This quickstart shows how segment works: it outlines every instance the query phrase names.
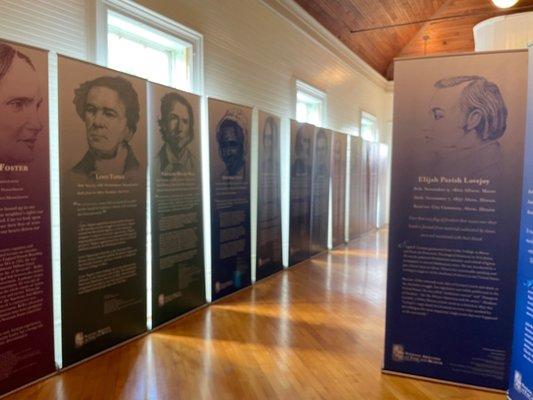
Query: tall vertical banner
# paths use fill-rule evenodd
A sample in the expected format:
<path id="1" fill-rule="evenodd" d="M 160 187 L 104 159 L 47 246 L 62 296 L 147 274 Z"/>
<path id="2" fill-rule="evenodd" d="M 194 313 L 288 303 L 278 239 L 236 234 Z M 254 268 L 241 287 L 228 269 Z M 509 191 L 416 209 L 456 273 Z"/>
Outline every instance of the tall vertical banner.
<path id="1" fill-rule="evenodd" d="M 514 328 L 514 334 L 511 366 L 510 371 L 509 396 L 510 400 L 533 400 L 533 394 L 533 205 L 533 156 L 533 103 L 533 47 L 529 47 L 529 69 L 527 109 L 527 125 L 526 129 L 524 169 L 523 174 L 522 205 L 519 251 L 519 255 Z"/>
<path id="2" fill-rule="evenodd" d="M 519 274 L 517 282 L 515 323 L 511 367 L 510 370 L 509 393 L 510 400 L 529 400 L 533 399 L 533 297 L 533 278 L 530 272 L 529 277 Z M 531 260 L 526 262 L 530 264 Z"/>
<path id="3" fill-rule="evenodd" d="M 331 159 L 331 131 L 321 128 L 317 128 L 314 143 L 312 174 L 311 221 L 310 252 L 311 257 L 323 251 L 327 250 L 328 240 L 329 206 L 330 173 Z"/>
<path id="4" fill-rule="evenodd" d="M 360 222 L 361 224 L 361 228 L 360 234 L 365 233 L 369 230 L 369 225 L 371 209 L 371 205 L 370 203 L 371 199 L 370 178 L 371 160 L 372 154 L 371 150 L 373 144 L 363 139 L 362 148 L 362 175 L 361 179 L 362 185 L 362 193 L 363 197 L 361 205 L 362 205 L 361 213 L 362 213 Z"/>
<path id="5" fill-rule="evenodd" d="M 212 287 L 213 299 L 217 299 L 236 291 L 251 284 L 251 249 L 250 216 L 250 132 L 252 113 L 251 108 L 210 98 L 209 103 L 209 115 L 211 186 L 212 274 Z"/>
<path id="6" fill-rule="evenodd" d="M 152 280 L 152 325 L 157 326 L 191 310 L 205 303 L 205 282 L 203 246 L 200 147 L 200 97 L 195 95 L 152 83 L 148 83 L 148 91 L 149 151 L 151 163 L 150 173 L 151 179 L 150 185 Z"/>
<path id="7" fill-rule="evenodd" d="M 367 205 L 367 223 L 366 230 L 369 231 L 376 229 L 378 216 L 378 196 L 379 174 L 379 143 L 375 142 L 368 143 L 367 170 L 367 192 L 368 196 Z"/>
<path id="8" fill-rule="evenodd" d="M 61 250 L 62 342 L 63 364 L 67 366 L 100 352 L 146 331 L 146 84 L 144 80 L 101 67 L 65 57 L 59 55 L 59 115 L 61 214 Z"/>
<path id="9" fill-rule="evenodd" d="M 331 176 L 332 198 L 332 246 L 335 247 L 345 243 L 345 214 L 346 180 L 346 165 L 347 143 L 347 135 L 341 133 L 335 132 L 332 137 L 332 153 Z"/>
<path id="10" fill-rule="evenodd" d="M 389 168 L 390 162 L 389 149 L 389 145 L 384 143 L 379 143 L 378 152 L 378 196 L 379 200 L 378 219 L 378 225 L 380 228 L 388 224 L 389 200 Z"/>
<path id="11" fill-rule="evenodd" d="M 0 236 L 2 241 L 0 259 L 0 396 L 54 371 L 51 250 L 50 199 L 48 96 L 48 51 L 0 42 L 0 143 Z"/>
<path id="12" fill-rule="evenodd" d="M 366 155 L 364 141 L 359 137 L 352 136 L 350 146 L 350 185 L 349 208 L 349 239 L 351 240 L 356 238 L 364 232 L 366 203 Z"/>
<path id="13" fill-rule="evenodd" d="M 315 129 L 313 125 L 298 122 L 291 119 L 290 185 L 290 212 L 289 235 L 289 265 L 294 265 L 307 259 L 310 257 L 311 209 L 312 165 Z"/>
<path id="14" fill-rule="evenodd" d="M 387 295 L 387 305 L 384 371 L 500 390 L 507 389 L 513 324 L 524 139 L 526 110 L 527 51 L 517 51 L 402 60 L 395 63 L 395 90 L 393 164 Z"/>
<path id="15" fill-rule="evenodd" d="M 276 116 L 260 111 L 258 115 L 259 128 L 258 132 L 259 136 L 258 189 L 257 252 L 257 278 L 261 279 L 283 269 L 282 259 L 281 210 L 280 189 L 281 185 L 280 168 L 280 118 Z"/>

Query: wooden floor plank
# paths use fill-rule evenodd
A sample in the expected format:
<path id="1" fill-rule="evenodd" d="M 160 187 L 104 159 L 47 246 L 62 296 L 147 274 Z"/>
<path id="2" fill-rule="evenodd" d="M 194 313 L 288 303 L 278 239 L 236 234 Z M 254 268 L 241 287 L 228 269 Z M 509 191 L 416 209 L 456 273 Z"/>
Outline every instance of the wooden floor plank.
<path id="1" fill-rule="evenodd" d="M 407 378 L 380 374 L 384 335 L 386 267 L 386 230 L 366 236 L 349 244 L 258 283 L 253 287 L 198 311 L 146 336 L 7 397 L 8 400 L 81 399 L 295 399 L 466 400 L 504 400 L 504 395 Z"/>

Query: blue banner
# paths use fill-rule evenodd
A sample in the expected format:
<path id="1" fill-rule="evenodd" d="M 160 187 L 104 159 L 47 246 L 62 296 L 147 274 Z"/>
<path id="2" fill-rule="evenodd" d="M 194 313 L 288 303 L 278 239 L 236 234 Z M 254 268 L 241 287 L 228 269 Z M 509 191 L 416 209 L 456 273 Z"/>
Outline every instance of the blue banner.
<path id="1" fill-rule="evenodd" d="M 509 388 L 509 397 L 513 400 L 533 400 L 533 157 L 529 156 L 533 151 L 533 64 L 530 62 L 529 69 L 527 123 L 526 143 L 525 148 L 524 175 L 522 197 L 522 206 L 517 289 L 516 298 L 515 321 L 513 346 Z M 530 48 L 530 58 L 533 54 L 533 48 Z"/>
<path id="2" fill-rule="evenodd" d="M 517 290 L 515 324 L 515 328 L 513 344 L 513 351 L 509 389 L 509 397 L 513 400 L 533 400 L 533 279 L 519 276 Z"/>
<path id="3" fill-rule="evenodd" d="M 515 297 L 516 273 L 525 122 L 527 51 L 484 53 L 397 61 L 395 65 L 395 97 L 387 299 L 387 307 L 384 367 L 385 372 L 406 374 L 463 384 L 502 390 L 507 389 L 508 382 Z M 508 75 L 501 71 L 514 71 Z"/>
<path id="4" fill-rule="evenodd" d="M 251 284 L 251 249 L 250 214 L 250 131 L 252 112 L 250 108 L 210 98 L 208 103 L 209 113 L 211 193 L 212 299 L 216 300 Z"/>

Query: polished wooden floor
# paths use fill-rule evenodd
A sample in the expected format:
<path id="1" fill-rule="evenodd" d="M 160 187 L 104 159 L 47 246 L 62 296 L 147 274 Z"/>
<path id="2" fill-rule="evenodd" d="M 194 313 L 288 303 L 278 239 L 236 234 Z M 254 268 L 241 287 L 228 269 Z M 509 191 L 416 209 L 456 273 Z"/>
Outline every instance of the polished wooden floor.
<path id="1" fill-rule="evenodd" d="M 386 231 L 368 235 L 348 245 L 281 273 L 233 296 L 187 316 L 153 333 L 21 391 L 6 399 L 218 399 L 436 399 L 506 399 L 503 395 L 406 378 L 384 375 L 380 372 L 384 331 L 386 265 Z"/>

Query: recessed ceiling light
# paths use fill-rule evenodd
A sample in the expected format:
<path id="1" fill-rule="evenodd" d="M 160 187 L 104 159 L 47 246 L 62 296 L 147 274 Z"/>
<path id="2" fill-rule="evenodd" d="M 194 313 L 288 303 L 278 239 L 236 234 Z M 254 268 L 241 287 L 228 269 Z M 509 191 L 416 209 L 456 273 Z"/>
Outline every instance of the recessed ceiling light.
<path id="1" fill-rule="evenodd" d="M 518 0 L 492 0 L 493 3 L 496 7 L 501 8 L 509 8 L 513 6 L 517 3 L 518 3 Z"/>

